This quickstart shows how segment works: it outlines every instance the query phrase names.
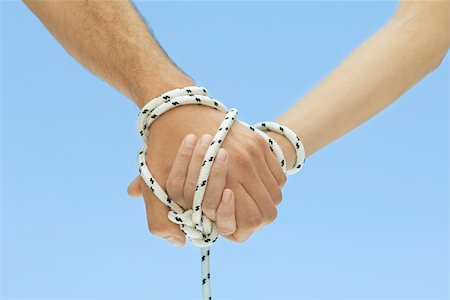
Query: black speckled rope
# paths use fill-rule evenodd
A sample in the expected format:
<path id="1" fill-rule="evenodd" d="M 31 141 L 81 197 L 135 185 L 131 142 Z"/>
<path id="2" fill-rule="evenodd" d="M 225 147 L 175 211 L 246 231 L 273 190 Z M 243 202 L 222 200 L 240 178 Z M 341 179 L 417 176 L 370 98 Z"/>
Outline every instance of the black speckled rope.
<path id="1" fill-rule="evenodd" d="M 181 230 L 188 236 L 194 245 L 201 248 L 203 300 L 211 300 L 210 273 L 210 245 L 216 241 L 218 234 L 215 224 L 203 214 L 201 206 L 206 189 L 209 176 L 215 157 L 229 130 L 236 119 L 239 110 L 233 108 L 228 110 L 220 101 L 209 96 L 206 88 L 191 86 L 172 90 L 161 95 L 151 101 L 143 107 L 138 116 L 138 131 L 144 141 L 138 155 L 139 173 L 156 197 L 169 208 L 168 218 L 173 222 L 180 225 Z M 154 121 L 163 114 L 173 108 L 189 104 L 206 105 L 227 114 L 218 129 L 205 155 L 200 171 L 194 196 L 192 209 L 185 210 L 174 202 L 161 187 L 151 173 L 146 163 L 146 157 L 148 144 L 146 132 Z M 269 144 L 272 151 L 279 160 L 284 172 L 289 175 L 298 172 L 304 163 L 305 155 L 302 143 L 292 130 L 275 122 L 264 122 L 250 126 L 244 122 L 239 121 L 253 131 L 263 136 Z M 297 159 L 295 167 L 286 171 L 285 157 L 279 145 L 265 134 L 266 130 L 275 131 L 287 137 L 291 142 L 297 154 Z"/>

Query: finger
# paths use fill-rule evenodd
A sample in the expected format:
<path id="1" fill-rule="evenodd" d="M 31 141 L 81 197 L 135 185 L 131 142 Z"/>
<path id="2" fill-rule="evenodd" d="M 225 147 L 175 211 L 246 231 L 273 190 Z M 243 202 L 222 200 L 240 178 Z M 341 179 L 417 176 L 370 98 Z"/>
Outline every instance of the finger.
<path id="1" fill-rule="evenodd" d="M 208 179 L 208 183 L 206 189 L 202 204 L 202 208 L 203 212 L 207 217 L 213 221 L 217 220 L 216 219 L 216 212 L 219 206 L 225 186 L 228 164 L 228 153 L 224 148 L 220 148 L 215 159 Z"/>
<path id="2" fill-rule="evenodd" d="M 140 197 L 142 196 L 141 183 L 141 176 L 137 176 L 129 185 L 127 189 L 127 192 L 130 197 Z"/>
<path id="3" fill-rule="evenodd" d="M 262 217 L 258 208 L 253 200 L 250 196 L 240 184 L 237 188 L 233 188 L 235 203 L 236 224 L 237 228 L 233 235 L 235 241 L 242 242 L 248 239 L 261 225 Z"/>
<path id="4" fill-rule="evenodd" d="M 141 187 L 143 194 L 145 202 L 147 219 L 148 227 L 151 233 L 155 235 L 166 239 L 170 242 L 176 246 L 180 246 L 184 245 L 185 241 L 185 235 L 181 230 L 178 224 L 172 223 L 167 217 L 169 209 L 156 197 L 142 179 Z"/>
<path id="5" fill-rule="evenodd" d="M 270 148 L 269 144 L 265 149 L 264 154 L 265 152 L 265 158 L 267 165 L 278 184 L 280 188 L 283 188 L 287 180 L 287 177 L 282 168 L 278 159 L 275 155 L 270 149 Z"/>
<path id="6" fill-rule="evenodd" d="M 187 175 L 188 169 L 195 144 L 196 136 L 193 134 L 188 134 L 183 140 L 179 147 L 178 151 L 172 165 L 172 168 L 167 179 L 166 184 L 166 189 L 168 194 L 175 202 L 184 207 L 183 195 L 183 191 L 184 185 Z"/>
<path id="7" fill-rule="evenodd" d="M 212 140 L 212 136 L 208 134 L 201 135 L 201 137 L 195 147 L 189 165 L 187 177 L 184 185 L 183 194 L 184 199 L 190 207 L 192 204 L 194 195 L 201 166 L 202 165 L 204 156 Z"/>
<path id="8" fill-rule="evenodd" d="M 215 223 L 217 227 L 218 231 L 221 235 L 225 236 L 233 234 L 236 230 L 235 206 L 234 201 L 234 195 L 231 189 L 224 189 L 222 195 L 221 200 L 219 206 L 217 210 L 217 219 Z"/>
<path id="9" fill-rule="evenodd" d="M 277 216 L 277 210 L 275 204 L 270 196 L 261 180 L 256 172 L 251 178 L 251 182 L 246 182 L 243 186 L 246 191 L 254 201 L 259 210 L 262 218 L 260 226 L 257 229 L 274 221 Z"/>
<path id="10" fill-rule="evenodd" d="M 256 167 L 257 173 L 264 186 L 266 190 L 269 194 L 274 204 L 277 205 L 281 203 L 282 197 L 281 187 L 270 170 L 266 160 L 262 157 L 261 159 L 256 162 Z"/>

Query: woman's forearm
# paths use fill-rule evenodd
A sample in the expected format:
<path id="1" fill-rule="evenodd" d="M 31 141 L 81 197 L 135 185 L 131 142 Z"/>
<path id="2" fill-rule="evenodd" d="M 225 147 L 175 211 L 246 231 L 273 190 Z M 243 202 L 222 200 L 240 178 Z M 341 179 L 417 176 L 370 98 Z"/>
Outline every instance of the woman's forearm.
<path id="1" fill-rule="evenodd" d="M 389 23 L 350 54 L 348 58 L 300 101 L 279 118 L 277 122 L 286 125 L 295 131 L 302 138 L 308 156 L 351 130 L 372 117 L 393 102 L 418 81 L 436 68 L 448 50 L 450 42 L 449 23 L 450 11 L 448 2 L 424 2 L 418 3 L 401 3 L 397 12 Z M 289 165 L 294 165 L 294 153 L 290 146 L 285 146 Z"/>
<path id="2" fill-rule="evenodd" d="M 167 90 L 178 87 L 192 85 L 192 80 L 176 67 L 161 49 L 137 11 L 129 1 L 39 1 L 25 0 L 26 4 L 69 53 L 92 72 L 102 78 L 131 99 L 140 107 L 147 101 Z"/>

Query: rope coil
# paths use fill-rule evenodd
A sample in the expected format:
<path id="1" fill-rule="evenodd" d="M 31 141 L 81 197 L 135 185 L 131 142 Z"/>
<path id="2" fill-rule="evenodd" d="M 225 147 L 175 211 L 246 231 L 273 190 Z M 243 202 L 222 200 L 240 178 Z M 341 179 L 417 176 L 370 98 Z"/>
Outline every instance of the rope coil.
<path id="1" fill-rule="evenodd" d="M 206 189 L 210 172 L 214 162 L 215 157 L 229 130 L 235 121 L 239 110 L 235 108 L 227 109 L 220 101 L 209 96 L 208 91 L 204 88 L 195 86 L 173 89 L 152 100 L 143 107 L 138 116 L 138 131 L 143 140 L 143 144 L 137 157 L 139 172 L 144 181 L 159 200 L 169 208 L 168 219 L 179 225 L 181 229 L 189 238 L 194 245 L 201 248 L 202 279 L 203 295 L 204 300 L 211 299 L 210 276 L 210 246 L 218 239 L 218 232 L 214 223 L 202 213 L 202 202 Z M 185 210 L 175 203 L 154 178 L 147 165 L 146 158 L 148 144 L 147 131 L 155 120 L 169 110 L 180 106 L 189 104 L 205 105 L 222 112 L 226 114 L 215 135 L 204 157 L 194 195 L 192 209 Z M 278 159 L 283 170 L 288 176 L 299 171 L 305 162 L 305 153 L 303 145 L 297 135 L 287 127 L 274 122 L 261 122 L 251 126 L 244 122 L 238 121 L 260 135 L 270 144 L 270 149 Z M 280 146 L 272 139 L 266 135 L 263 131 L 272 131 L 282 134 L 291 142 L 296 152 L 296 165 L 287 171 L 284 154 Z"/>

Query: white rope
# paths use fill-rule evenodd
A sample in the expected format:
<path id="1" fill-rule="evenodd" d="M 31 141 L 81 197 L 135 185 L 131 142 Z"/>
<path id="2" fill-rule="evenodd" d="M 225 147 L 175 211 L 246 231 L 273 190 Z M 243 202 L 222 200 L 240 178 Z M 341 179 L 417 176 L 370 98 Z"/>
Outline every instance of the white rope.
<path id="1" fill-rule="evenodd" d="M 215 242 L 218 237 L 218 232 L 215 224 L 202 213 L 202 203 L 211 169 L 218 151 L 232 125 L 236 120 L 238 110 L 234 108 L 229 110 L 219 101 L 209 96 L 206 88 L 191 86 L 172 90 L 163 94 L 146 104 L 139 113 L 138 120 L 138 131 L 144 141 L 138 155 L 139 173 L 156 197 L 169 208 L 168 218 L 173 222 L 180 225 L 181 230 L 188 236 L 194 245 L 201 248 L 202 287 L 204 300 L 211 300 L 210 273 L 210 245 Z M 194 195 L 192 209 L 185 210 L 173 201 L 157 182 L 148 168 L 146 158 L 148 142 L 147 137 L 147 131 L 156 119 L 169 110 L 179 106 L 189 104 L 207 105 L 226 114 L 215 135 L 204 157 Z M 300 140 L 292 130 L 275 122 L 256 123 L 253 127 L 244 122 L 239 121 L 253 131 L 261 135 L 269 144 L 271 150 L 279 160 L 284 172 L 289 175 L 298 172 L 304 163 L 305 157 L 304 148 Z M 286 164 L 284 154 L 280 146 L 262 131 L 273 131 L 284 135 L 292 144 L 296 152 L 296 165 L 291 169 L 286 171 Z"/>

